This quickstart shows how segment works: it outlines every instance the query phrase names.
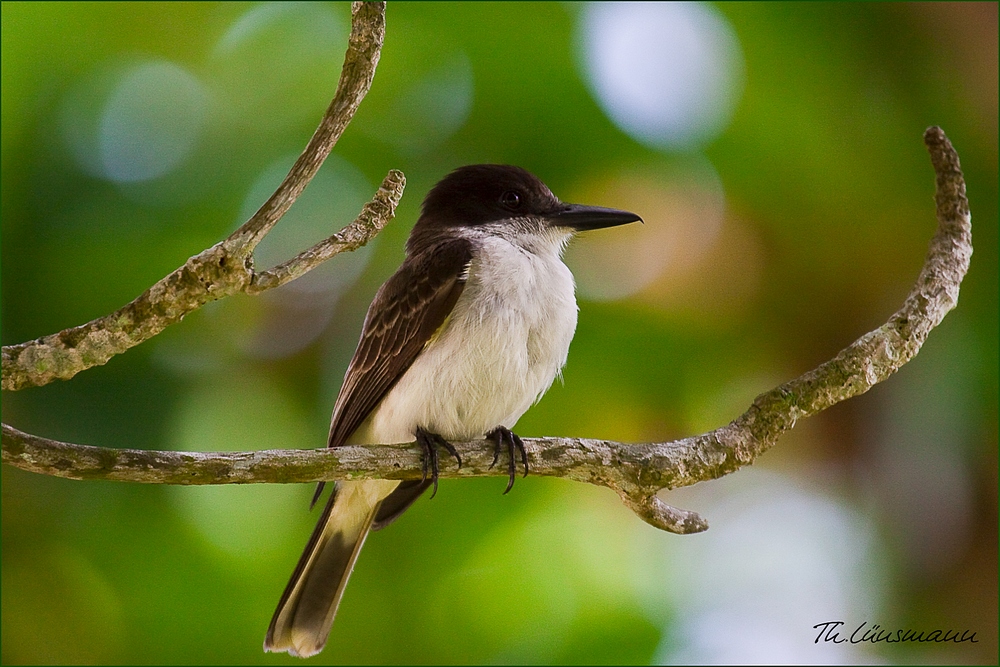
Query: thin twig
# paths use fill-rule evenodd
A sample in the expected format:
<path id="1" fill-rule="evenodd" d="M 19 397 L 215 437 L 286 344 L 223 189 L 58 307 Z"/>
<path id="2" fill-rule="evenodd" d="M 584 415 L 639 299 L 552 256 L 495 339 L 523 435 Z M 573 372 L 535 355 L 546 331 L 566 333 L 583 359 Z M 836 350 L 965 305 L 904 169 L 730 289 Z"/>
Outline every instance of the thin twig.
<path id="1" fill-rule="evenodd" d="M 937 177 L 936 194 L 938 227 L 921 273 L 901 309 L 882 326 L 858 339 L 827 363 L 756 398 L 748 411 L 727 425 L 709 433 L 666 443 L 631 444 L 576 438 L 524 438 L 532 474 L 569 478 L 613 488 L 629 508 L 655 527 L 678 533 L 700 532 L 708 524 L 696 513 L 668 506 L 657 497 L 657 492 L 723 476 L 751 463 L 799 420 L 865 391 L 886 378 L 917 354 L 928 334 L 957 303 L 959 287 L 971 258 L 971 219 L 958 157 L 942 130 L 932 126 L 924 136 Z M 77 479 L 100 479 L 172 484 L 285 483 L 358 478 L 415 479 L 421 476 L 420 450 L 410 444 L 349 446 L 332 449 L 210 453 L 191 453 L 109 449 L 55 442 L 23 433 L 4 424 L 2 436 L 2 461 L 29 471 Z M 446 466 L 440 477 L 506 475 L 502 465 L 491 470 L 492 445 L 481 441 L 454 444 L 464 463 L 461 469 Z"/>
<path id="2" fill-rule="evenodd" d="M 255 294 L 282 285 L 299 277 L 334 256 L 342 252 L 355 250 L 363 246 L 377 234 L 394 215 L 394 211 L 400 200 L 405 184 L 404 174 L 397 170 L 391 170 L 373 199 L 367 203 L 353 223 L 286 262 L 272 269 L 258 273 L 254 277 L 253 282 L 244 289 L 249 294 Z"/>

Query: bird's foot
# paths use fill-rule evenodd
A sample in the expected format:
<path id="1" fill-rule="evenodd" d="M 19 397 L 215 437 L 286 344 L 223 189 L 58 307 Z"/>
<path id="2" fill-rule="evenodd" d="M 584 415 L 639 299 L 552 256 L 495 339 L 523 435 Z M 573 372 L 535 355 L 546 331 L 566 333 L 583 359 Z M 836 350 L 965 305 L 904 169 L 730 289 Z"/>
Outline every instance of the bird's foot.
<path id="1" fill-rule="evenodd" d="M 524 478 L 528 473 L 528 464 L 526 452 L 521 438 L 505 427 L 499 426 L 492 431 L 488 433 L 486 437 L 494 442 L 495 448 L 493 461 L 490 466 L 491 470 L 498 461 L 502 446 L 506 447 L 509 460 L 509 480 L 503 495 L 507 494 L 513 486 L 516 474 L 516 465 L 515 450 L 519 452 L 524 468 Z"/>
<path id="2" fill-rule="evenodd" d="M 422 473 L 422 481 L 426 481 L 429 463 L 431 470 L 431 477 L 434 489 L 430 498 L 435 496 L 438 488 L 439 462 L 437 448 L 444 447 L 457 461 L 458 467 L 461 468 L 462 463 L 461 458 L 454 446 L 438 434 L 430 432 L 419 427 L 416 431 L 416 440 L 423 450 Z"/>

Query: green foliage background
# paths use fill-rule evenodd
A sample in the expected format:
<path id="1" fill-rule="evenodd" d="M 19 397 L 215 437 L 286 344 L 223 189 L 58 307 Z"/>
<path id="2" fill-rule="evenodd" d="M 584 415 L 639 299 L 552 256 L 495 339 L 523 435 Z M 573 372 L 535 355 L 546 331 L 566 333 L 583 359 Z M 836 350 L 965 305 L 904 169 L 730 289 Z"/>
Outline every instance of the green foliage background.
<path id="1" fill-rule="evenodd" d="M 637 209 L 651 238 L 670 221 L 641 208 L 709 164 L 725 196 L 725 217 L 713 245 L 692 264 L 621 300 L 596 301 L 582 292 L 580 322 L 564 377 L 517 426 L 521 435 L 575 435 L 637 441 L 670 439 L 713 428 L 742 412 L 756 394 L 817 364 L 889 316 L 907 294 L 933 231 L 933 176 L 920 135 L 931 123 L 943 126 L 961 155 L 973 212 L 975 254 L 957 308 L 933 334 L 916 360 L 868 394 L 805 421 L 749 472 L 671 497 L 706 514 L 713 527 L 705 536 L 667 536 L 639 522 L 608 490 L 530 476 L 501 498 L 502 479 L 444 483 L 434 502 L 421 501 L 397 524 L 367 541 L 321 663 L 640 663 L 707 659 L 683 624 L 699 610 L 689 605 L 691 590 L 717 601 L 734 587 L 733 568 L 783 527 L 780 513 L 758 512 L 720 570 L 686 578 L 698 548 L 721 559 L 711 540 L 731 537 L 745 492 L 771 499 L 779 486 L 842 513 L 847 532 L 867 535 L 864 565 L 842 579 L 872 592 L 861 607 L 841 606 L 808 591 L 782 593 L 808 600 L 791 636 L 745 638 L 725 617 L 707 627 L 738 661 L 787 640 L 804 649 L 793 660 L 810 661 L 815 624 L 838 618 L 890 627 L 977 631 L 978 644 L 865 647 L 836 659 L 997 664 L 997 4 L 744 3 L 715 5 L 734 29 L 745 59 L 743 93 L 727 128 L 699 153 L 653 150 L 617 130 L 588 92 L 575 50 L 574 31 L 584 8 L 572 3 L 389 3 L 386 43 L 372 90 L 300 209 L 317 212 L 322 224 L 296 236 L 293 208 L 268 256 L 281 260 L 350 220 L 389 168 L 402 168 L 409 181 L 397 218 L 361 259 L 337 257 L 321 275 L 346 285 L 312 340 L 295 354 L 267 354 L 268 341 L 292 334 L 308 308 L 292 298 L 233 298 L 206 308 L 149 342 L 70 381 L 3 396 L 3 421 L 47 437 L 103 446 L 208 450 L 323 446 L 329 412 L 371 295 L 402 258 L 402 246 L 426 190 L 450 168 L 473 162 L 517 163 L 539 174 L 563 199 Z M 334 90 L 350 24 L 344 4 L 292 7 L 244 43 L 222 48 L 223 34 L 254 6 L 244 3 L 2 3 L 2 339 L 10 345 L 110 313 L 238 224 L 307 140 Z M 267 622 L 313 521 L 306 487 L 174 488 L 48 479 L 4 467 L 2 477 L 2 660 L 5 664 L 292 663 L 259 651 Z M 147 60 L 172 61 L 208 83 L 213 98 L 198 143 L 182 166 L 158 179 L 121 184 L 87 174 L 68 139 L 107 97 L 109 71 Z M 792 540 L 779 556 L 808 570 L 808 543 Z M 779 593 L 794 575 L 771 570 L 759 562 Z"/>

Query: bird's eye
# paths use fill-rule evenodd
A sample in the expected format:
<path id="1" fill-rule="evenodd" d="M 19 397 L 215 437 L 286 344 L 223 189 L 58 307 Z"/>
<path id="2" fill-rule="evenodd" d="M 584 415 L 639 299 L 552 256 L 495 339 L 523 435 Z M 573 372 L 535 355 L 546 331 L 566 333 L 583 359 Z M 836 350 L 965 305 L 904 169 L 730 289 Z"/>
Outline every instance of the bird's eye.
<path id="1" fill-rule="evenodd" d="M 500 202 L 504 207 L 510 210 L 515 210 L 519 208 L 521 204 L 521 197 L 517 192 L 511 191 L 506 191 L 501 195 Z"/>

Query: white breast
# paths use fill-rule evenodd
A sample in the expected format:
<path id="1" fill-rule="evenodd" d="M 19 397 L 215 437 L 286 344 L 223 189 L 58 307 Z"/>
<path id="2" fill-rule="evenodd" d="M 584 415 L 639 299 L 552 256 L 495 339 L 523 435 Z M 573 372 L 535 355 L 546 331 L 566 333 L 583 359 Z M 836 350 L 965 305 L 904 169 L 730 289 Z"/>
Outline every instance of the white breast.
<path id="1" fill-rule="evenodd" d="M 577 321 L 573 277 L 560 258 L 565 236 L 534 237 L 528 250 L 524 244 L 493 236 L 478 237 L 468 282 L 447 323 L 376 409 L 355 439 L 385 443 L 410 442 L 418 426 L 456 441 L 480 437 L 497 426 L 513 427 L 516 421 L 549 387 L 565 363 Z"/>

